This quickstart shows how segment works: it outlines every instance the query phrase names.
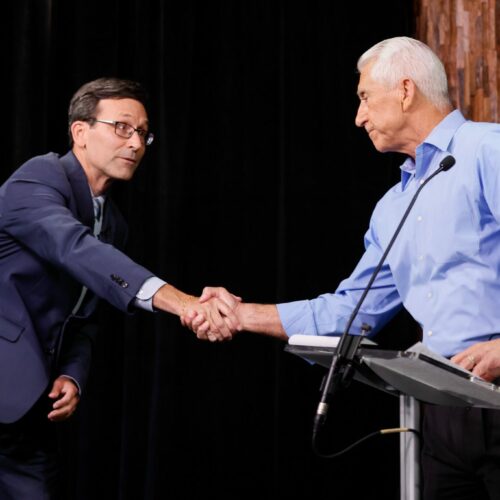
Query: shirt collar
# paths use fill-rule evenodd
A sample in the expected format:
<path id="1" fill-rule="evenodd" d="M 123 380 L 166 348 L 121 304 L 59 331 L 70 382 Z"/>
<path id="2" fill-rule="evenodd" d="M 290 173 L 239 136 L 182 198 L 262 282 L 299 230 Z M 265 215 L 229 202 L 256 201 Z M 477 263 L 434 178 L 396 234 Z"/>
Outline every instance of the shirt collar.
<path id="1" fill-rule="evenodd" d="M 106 195 L 103 194 L 98 196 L 95 196 L 89 184 L 89 188 L 92 199 L 94 212 L 94 217 L 98 219 L 100 219 L 102 215 L 104 204 L 106 200 Z"/>
<path id="2" fill-rule="evenodd" d="M 462 114 L 458 109 L 450 113 L 435 127 L 421 145 L 431 145 L 440 150 L 446 152 L 456 132 L 466 121 Z"/>
<path id="3" fill-rule="evenodd" d="M 404 190 L 408 182 L 413 175 L 419 176 L 423 176 L 429 165 L 430 161 L 423 161 L 428 155 L 433 154 L 437 151 L 447 152 L 454 136 L 456 131 L 467 121 L 459 110 L 455 110 L 450 113 L 439 123 L 416 149 L 416 162 L 409 156 L 401 166 L 402 175 L 401 179 L 402 185 L 402 189 Z"/>

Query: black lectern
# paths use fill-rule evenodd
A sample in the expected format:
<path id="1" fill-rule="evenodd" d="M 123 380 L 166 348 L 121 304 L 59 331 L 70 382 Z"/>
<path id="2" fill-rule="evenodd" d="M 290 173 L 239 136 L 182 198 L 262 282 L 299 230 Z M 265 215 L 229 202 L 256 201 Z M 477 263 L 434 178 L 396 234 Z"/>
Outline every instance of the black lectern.
<path id="1" fill-rule="evenodd" d="M 500 387 L 472 375 L 472 373 L 452 364 L 449 360 L 432 352 L 419 343 L 405 351 L 390 351 L 379 349 L 374 343 L 364 339 L 354 361 L 355 370 L 354 379 L 400 398 L 400 426 L 418 430 L 420 425 L 420 401 L 428 403 L 451 406 L 468 406 L 500 409 Z M 401 433 L 400 438 L 400 462 L 401 500 L 420 500 L 419 448 L 417 438 L 413 433 Z M 286 351 L 326 367 L 330 366 L 339 338 L 328 336 L 295 335 L 290 338 Z"/>

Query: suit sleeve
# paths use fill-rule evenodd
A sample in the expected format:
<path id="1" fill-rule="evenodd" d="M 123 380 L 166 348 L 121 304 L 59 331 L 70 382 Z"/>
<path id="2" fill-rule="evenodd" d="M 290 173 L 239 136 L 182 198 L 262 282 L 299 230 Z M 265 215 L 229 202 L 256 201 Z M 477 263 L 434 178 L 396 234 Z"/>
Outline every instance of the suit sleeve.
<path id="1" fill-rule="evenodd" d="M 68 376 L 75 380 L 81 392 L 84 390 L 88 377 L 92 360 L 93 347 L 99 331 L 99 325 L 95 322 L 87 322 L 89 323 L 75 325 L 69 328 L 64 334 L 58 367 L 58 375 L 63 375 Z"/>
<path id="2" fill-rule="evenodd" d="M 42 259 L 62 270 L 119 309 L 126 311 L 133 306 L 133 301 L 143 282 L 154 274 L 137 264 L 114 246 L 101 242 L 91 234 L 90 228 L 76 218 L 74 211 L 71 188 L 63 172 L 53 168 L 51 161 L 37 161 L 36 168 L 24 169 L 6 185 L 2 202 L 1 217 L 3 229 L 14 238 Z"/>

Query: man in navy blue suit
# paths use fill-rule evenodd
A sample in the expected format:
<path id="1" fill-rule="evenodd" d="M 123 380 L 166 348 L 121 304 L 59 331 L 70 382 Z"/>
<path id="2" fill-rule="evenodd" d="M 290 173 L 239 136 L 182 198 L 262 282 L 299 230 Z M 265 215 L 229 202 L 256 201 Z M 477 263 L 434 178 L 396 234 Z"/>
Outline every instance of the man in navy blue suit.
<path id="1" fill-rule="evenodd" d="M 75 411 L 89 370 L 92 341 L 96 328 L 91 321 L 97 298 L 102 298 L 123 311 L 139 308 L 164 311 L 181 316 L 196 312 L 209 320 L 211 340 L 219 340 L 229 337 L 236 326 L 235 317 L 226 303 L 220 300 L 201 305 L 197 299 L 178 290 L 126 256 L 122 250 L 126 234 L 126 225 L 116 207 L 106 195 L 109 186 L 116 180 L 127 181 L 131 179 L 153 137 L 149 130 L 144 91 L 138 83 L 112 78 L 102 78 L 83 85 L 73 96 L 69 109 L 69 131 L 71 151 L 61 157 L 53 153 L 33 158 L 20 167 L 0 189 L 0 499 L 35 500 L 54 498 L 57 487 L 57 452 L 53 438 L 54 422 L 66 419 Z"/>

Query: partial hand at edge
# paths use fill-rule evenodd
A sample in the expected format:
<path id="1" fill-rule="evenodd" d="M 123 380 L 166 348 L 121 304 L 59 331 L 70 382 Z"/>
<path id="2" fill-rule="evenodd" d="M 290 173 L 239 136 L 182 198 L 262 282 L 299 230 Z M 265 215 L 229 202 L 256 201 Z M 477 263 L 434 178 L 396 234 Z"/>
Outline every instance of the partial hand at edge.
<path id="1" fill-rule="evenodd" d="M 470 371 L 475 375 L 482 378 L 487 381 L 492 381 L 500 376 L 500 339 L 496 339 L 490 341 L 480 342 L 471 346 L 462 352 L 452 357 L 451 361 Z"/>

